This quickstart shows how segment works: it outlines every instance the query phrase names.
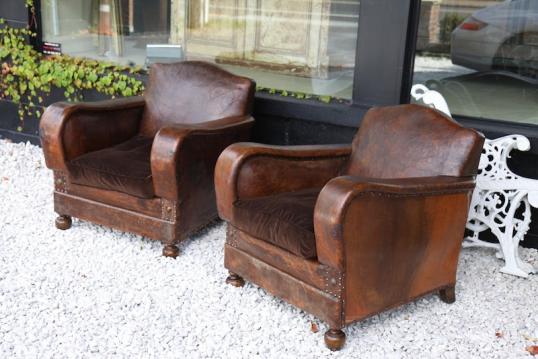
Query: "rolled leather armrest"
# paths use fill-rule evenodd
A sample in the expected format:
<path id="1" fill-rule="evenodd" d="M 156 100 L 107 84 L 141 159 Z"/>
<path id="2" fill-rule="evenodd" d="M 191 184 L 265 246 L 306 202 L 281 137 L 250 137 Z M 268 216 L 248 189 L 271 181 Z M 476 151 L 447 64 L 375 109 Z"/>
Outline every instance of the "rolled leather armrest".
<path id="1" fill-rule="evenodd" d="M 441 216 L 451 217 L 458 223 L 465 222 L 469 206 L 470 195 L 475 186 L 474 177 L 456 177 L 446 176 L 394 179 L 375 179 L 350 176 L 342 176 L 333 179 L 323 188 L 316 203 L 314 214 L 314 223 L 318 260 L 322 263 L 343 271 L 346 256 L 351 256 L 355 253 L 345 253 L 346 248 L 352 248 L 345 241 L 362 242 L 367 246 L 368 241 L 382 242 L 394 234 L 382 232 L 399 224 L 413 228 L 420 228 L 428 225 L 428 221 L 438 221 Z M 413 239 L 402 236 L 401 241 Z M 376 255 L 383 256 L 382 252 Z"/>
<path id="2" fill-rule="evenodd" d="M 162 128 L 155 137 L 151 153 L 151 165 L 155 194 L 160 197 L 175 201 L 180 197 L 179 192 L 189 193 L 200 188 L 213 193 L 213 180 L 215 164 L 219 155 L 226 147 L 235 142 L 248 139 L 254 122 L 252 116 L 234 116 L 204 123 L 183 125 Z"/>
<path id="3" fill-rule="evenodd" d="M 215 171 L 215 186 L 217 193 L 217 205 L 221 218 L 233 222 L 232 208 L 235 201 L 239 199 L 251 198 L 310 188 L 321 188 L 325 183 L 338 174 L 349 157 L 351 150 L 350 145 L 292 146 L 275 146 L 250 143 L 236 143 L 227 148 L 219 157 Z"/>
<path id="4" fill-rule="evenodd" d="M 71 103 L 61 102 L 50 105 L 43 114 L 40 123 L 40 136 L 47 166 L 52 169 L 65 170 L 68 161 L 83 154 L 105 148 L 122 142 L 135 135 L 138 131 L 139 124 L 145 103 L 143 97 L 131 97 L 88 103 Z"/>

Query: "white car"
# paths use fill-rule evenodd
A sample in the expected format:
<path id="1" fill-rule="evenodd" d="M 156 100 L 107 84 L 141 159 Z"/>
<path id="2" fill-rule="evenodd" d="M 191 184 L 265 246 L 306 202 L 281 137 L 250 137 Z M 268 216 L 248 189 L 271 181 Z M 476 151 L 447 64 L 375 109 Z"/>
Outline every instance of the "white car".
<path id="1" fill-rule="evenodd" d="M 500 70 L 512 71 L 524 76 L 536 77 L 538 73 L 538 0 L 508 0 L 492 6 L 476 11 L 454 30 L 451 36 L 451 58 L 453 63 L 479 71 Z"/>

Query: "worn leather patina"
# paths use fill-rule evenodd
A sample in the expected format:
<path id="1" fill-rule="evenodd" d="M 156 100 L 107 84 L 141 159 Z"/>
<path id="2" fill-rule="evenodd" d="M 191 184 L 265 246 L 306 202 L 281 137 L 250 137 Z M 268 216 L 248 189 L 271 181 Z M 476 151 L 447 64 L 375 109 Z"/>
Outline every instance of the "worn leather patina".
<path id="1" fill-rule="evenodd" d="M 231 274 L 227 281 L 234 285 L 242 285 L 242 277 L 259 285 L 275 295 L 319 317 L 330 325 L 324 339 L 329 349 L 338 350 L 343 346 L 346 337 L 341 330 L 345 325 L 408 302 L 432 292 L 438 292 L 445 302 L 454 302 L 457 263 L 484 138 L 474 130 L 464 128 L 436 110 L 416 105 L 403 105 L 394 107 L 372 108 L 365 116 L 351 145 L 307 146 L 271 146 L 249 143 L 233 144 L 222 153 L 217 163 L 215 178 L 219 215 L 229 223 L 225 249 L 225 265 Z M 308 205 L 302 207 L 303 217 L 297 216 L 301 193 L 317 193 L 313 212 Z M 313 224 L 315 247 L 297 227 L 304 229 Z M 296 222 L 298 226 L 280 225 L 283 219 Z M 299 250 L 304 243 L 310 243 L 306 254 Z M 311 221 L 305 220 L 304 215 L 312 215 Z M 250 217 L 245 214 L 245 206 L 251 212 Z"/>
<path id="2" fill-rule="evenodd" d="M 233 75 L 212 64 L 187 61 L 175 64 L 156 64 L 151 67 L 149 84 L 144 96 L 91 103 L 57 103 L 48 107 L 41 120 L 40 133 L 47 166 L 55 172 L 55 210 L 60 216 L 56 225 L 63 229 L 70 227 L 71 216 L 146 236 L 165 243 L 165 255 L 176 256 L 178 252 L 175 246 L 179 241 L 217 217 L 214 184 L 214 166 L 219 155 L 228 145 L 249 139 L 254 120 L 251 116 L 255 83 L 249 79 Z"/>

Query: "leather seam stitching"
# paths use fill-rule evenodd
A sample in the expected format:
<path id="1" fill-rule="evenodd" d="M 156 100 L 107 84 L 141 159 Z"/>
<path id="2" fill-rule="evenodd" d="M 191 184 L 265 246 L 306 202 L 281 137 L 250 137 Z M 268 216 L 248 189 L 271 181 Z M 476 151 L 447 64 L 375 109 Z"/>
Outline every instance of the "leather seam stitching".
<path id="1" fill-rule="evenodd" d="M 460 193 L 465 193 L 472 190 L 472 188 L 468 189 L 459 189 L 447 190 L 433 191 L 410 193 L 398 193 L 382 191 L 379 190 L 363 191 L 357 194 L 356 194 L 355 198 L 370 195 L 384 197 L 404 198 L 405 197 L 417 197 L 433 195 L 455 194 Z"/>
<path id="2" fill-rule="evenodd" d="M 274 154 L 270 154 L 262 153 L 260 154 L 254 154 L 248 157 L 246 162 L 251 159 L 257 157 L 264 157 L 280 159 L 284 160 L 297 161 L 310 161 L 315 160 L 336 159 L 345 158 L 350 156 L 350 154 L 334 155 L 326 154 L 328 155 L 312 156 L 307 157 L 289 156 Z"/>

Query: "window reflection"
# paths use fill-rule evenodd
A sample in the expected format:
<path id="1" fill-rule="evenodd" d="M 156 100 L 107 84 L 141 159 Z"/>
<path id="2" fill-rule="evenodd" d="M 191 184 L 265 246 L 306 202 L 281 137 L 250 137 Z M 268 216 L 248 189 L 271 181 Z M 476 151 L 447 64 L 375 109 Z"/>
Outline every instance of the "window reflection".
<path id="1" fill-rule="evenodd" d="M 173 0 L 172 13 L 173 42 L 185 46 L 187 58 L 213 61 L 233 72 L 254 78 L 261 87 L 304 93 L 351 98 L 358 18 L 359 0 Z M 186 8 L 186 15 L 182 14 L 182 8 Z"/>
<path id="2" fill-rule="evenodd" d="M 60 43 L 64 53 L 125 63 L 168 62 L 195 59 L 214 62 L 235 73 L 254 78 L 259 86 L 269 89 L 299 94 L 310 94 L 351 99 L 359 13 L 359 0 L 42 0 L 43 36 L 44 41 Z"/>
<path id="3" fill-rule="evenodd" d="M 453 114 L 538 124 L 538 0 L 483 1 L 457 0 L 428 1 L 422 0 L 422 6 L 415 66 L 414 83 L 425 83 L 429 88 L 436 89 L 444 95 Z"/>
<path id="4" fill-rule="evenodd" d="M 79 56 L 108 60 L 126 64 L 143 64 L 146 57 L 146 45 L 154 43 L 168 43 L 170 31 L 170 5 L 168 0 L 42 0 L 42 16 L 43 40 L 48 42 L 61 43 L 63 53 Z"/>

